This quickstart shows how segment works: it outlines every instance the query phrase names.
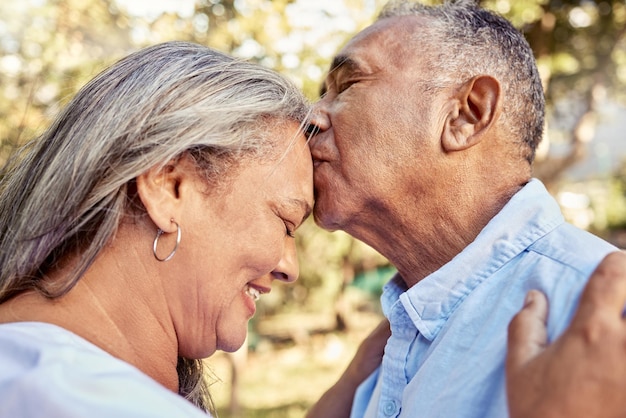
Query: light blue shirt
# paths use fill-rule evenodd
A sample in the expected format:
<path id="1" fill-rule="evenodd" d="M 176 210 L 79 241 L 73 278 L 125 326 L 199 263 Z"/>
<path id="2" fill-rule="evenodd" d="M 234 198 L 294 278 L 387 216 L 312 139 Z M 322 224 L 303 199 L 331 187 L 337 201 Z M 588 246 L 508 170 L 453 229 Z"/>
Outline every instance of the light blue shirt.
<path id="1" fill-rule="evenodd" d="M 384 313 L 390 319 L 392 334 L 387 343 L 381 367 L 358 388 L 353 405 L 352 417 L 501 418 L 508 416 L 505 392 L 504 364 L 506 351 L 508 323 L 521 307 L 528 289 L 539 289 L 548 296 L 550 307 L 548 331 L 551 340 L 563 332 L 573 315 L 580 295 L 588 277 L 606 254 L 616 250 L 614 246 L 589 233 L 565 223 L 557 203 L 538 180 L 532 180 L 509 201 L 481 232 L 474 241 L 451 261 L 407 290 L 402 279 L 396 276 L 386 285 L 381 299 Z"/>
<path id="2" fill-rule="evenodd" d="M 167 389 L 134 367 L 114 357 L 80 337 L 62 328 L 49 324 L 34 322 L 0 324 L 0 417 L 21 418 L 132 418 L 211 418 L 179 395 Z"/>

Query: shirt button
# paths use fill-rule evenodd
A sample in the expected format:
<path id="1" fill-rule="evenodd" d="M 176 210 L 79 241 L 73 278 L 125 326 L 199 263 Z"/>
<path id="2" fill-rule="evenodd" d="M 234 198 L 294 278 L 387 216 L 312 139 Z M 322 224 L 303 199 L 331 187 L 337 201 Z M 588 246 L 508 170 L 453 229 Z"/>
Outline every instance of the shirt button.
<path id="1" fill-rule="evenodd" d="M 396 403 L 392 400 L 390 400 L 385 402 L 383 408 L 383 412 L 385 416 L 390 417 L 396 413 Z"/>

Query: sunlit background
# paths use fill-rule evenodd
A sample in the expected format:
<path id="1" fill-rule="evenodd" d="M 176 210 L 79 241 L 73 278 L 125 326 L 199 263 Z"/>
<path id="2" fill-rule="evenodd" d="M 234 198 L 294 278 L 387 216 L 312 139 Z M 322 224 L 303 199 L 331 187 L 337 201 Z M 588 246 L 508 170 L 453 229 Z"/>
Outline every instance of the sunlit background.
<path id="1" fill-rule="evenodd" d="M 313 101 L 331 57 L 349 37 L 371 22 L 384 2 L 375 0 L 23 0 L 0 2 L 0 160 L 5 159 L 11 149 L 40 132 L 80 86 L 106 66 L 140 47 L 172 39 L 198 42 L 268 66 L 292 78 Z M 548 104 L 548 129 L 537 158 L 534 174 L 543 180 L 560 203 L 569 220 L 624 247 L 626 222 L 626 138 L 626 6 L 623 1 L 492 0 L 480 2 L 508 17 L 526 35 L 535 53 L 544 82 Z M 343 234 L 322 232 L 309 219 L 297 236 L 301 262 L 301 279 L 294 285 L 281 287 L 260 302 L 259 313 L 252 322 L 247 346 L 234 355 L 218 354 L 206 361 L 218 378 L 211 391 L 223 417 L 302 417 L 306 410 L 341 373 L 362 337 L 380 320 L 378 298 L 382 283 L 393 274 L 393 267 L 375 251 Z"/>

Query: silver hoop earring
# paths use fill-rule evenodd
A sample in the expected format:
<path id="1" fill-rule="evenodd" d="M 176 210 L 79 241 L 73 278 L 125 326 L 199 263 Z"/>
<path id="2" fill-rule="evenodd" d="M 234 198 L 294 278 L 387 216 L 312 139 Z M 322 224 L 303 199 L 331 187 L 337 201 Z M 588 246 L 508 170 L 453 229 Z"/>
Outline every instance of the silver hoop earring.
<path id="1" fill-rule="evenodd" d="M 158 241 L 161 235 L 163 235 L 165 232 L 159 228 L 157 231 L 157 234 L 153 243 L 153 254 L 156 259 L 161 262 L 165 262 L 171 259 L 175 254 L 177 250 L 181 240 L 181 229 L 178 223 L 172 218 L 171 222 L 175 224 L 177 228 L 177 234 L 176 243 L 173 249 L 166 258 L 161 258 L 157 255 L 157 251 Z"/>

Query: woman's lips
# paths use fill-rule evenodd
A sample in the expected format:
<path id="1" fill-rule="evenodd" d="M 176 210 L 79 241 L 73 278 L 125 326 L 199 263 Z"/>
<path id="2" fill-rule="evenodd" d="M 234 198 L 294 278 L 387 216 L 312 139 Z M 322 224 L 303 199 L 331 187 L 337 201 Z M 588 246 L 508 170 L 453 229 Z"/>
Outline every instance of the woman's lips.
<path id="1" fill-rule="evenodd" d="M 249 285 L 248 285 L 246 289 L 245 288 L 245 293 L 249 295 L 254 301 L 256 301 L 260 298 L 260 294 L 261 294 L 259 290 Z"/>
<path id="2" fill-rule="evenodd" d="M 248 284 L 244 290 L 244 294 L 246 295 L 246 305 L 250 312 L 250 316 L 253 316 L 256 311 L 256 302 L 260 297 L 260 295 L 269 293 L 272 289 L 261 286 L 250 284 Z"/>

